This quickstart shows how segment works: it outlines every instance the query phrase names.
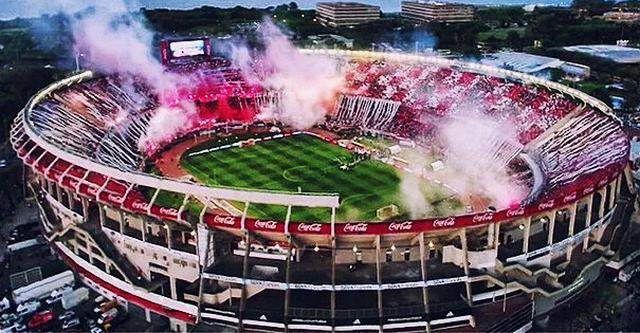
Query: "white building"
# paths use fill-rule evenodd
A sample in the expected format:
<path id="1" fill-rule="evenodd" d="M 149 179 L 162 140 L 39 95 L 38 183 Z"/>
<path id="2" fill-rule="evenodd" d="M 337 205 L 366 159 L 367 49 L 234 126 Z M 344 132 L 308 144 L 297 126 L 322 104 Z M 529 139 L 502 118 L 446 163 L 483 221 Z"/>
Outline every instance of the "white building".
<path id="1" fill-rule="evenodd" d="M 319 2 L 316 6 L 316 19 L 323 25 L 333 27 L 356 25 L 377 20 L 380 19 L 380 7 L 376 6 L 353 2 Z"/>
<path id="2" fill-rule="evenodd" d="M 626 64 L 640 63 L 640 49 L 630 47 L 615 45 L 578 45 L 574 46 L 563 47 L 565 51 L 576 52 L 582 53 L 596 57 L 607 59 L 617 63 Z"/>
<path id="3" fill-rule="evenodd" d="M 420 22 L 472 22 L 475 18 L 475 7 L 470 5 L 432 1 L 427 2 L 418 0 L 416 1 L 402 1 L 401 9 L 401 13 L 404 18 Z"/>
<path id="4" fill-rule="evenodd" d="M 488 65 L 512 70 L 528 74 L 539 76 L 548 76 L 551 69 L 558 69 L 564 72 L 566 76 L 575 79 L 582 79 L 590 77 L 590 67 L 585 65 L 565 61 L 555 58 L 517 52 L 500 52 L 487 55 L 481 61 L 481 63 Z"/>

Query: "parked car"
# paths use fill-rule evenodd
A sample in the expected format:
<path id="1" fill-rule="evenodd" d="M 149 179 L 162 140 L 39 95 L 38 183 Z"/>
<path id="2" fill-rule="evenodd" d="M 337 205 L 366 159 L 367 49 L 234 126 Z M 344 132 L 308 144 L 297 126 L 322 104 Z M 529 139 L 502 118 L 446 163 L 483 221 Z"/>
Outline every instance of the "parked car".
<path id="1" fill-rule="evenodd" d="M 104 330 L 98 326 L 92 326 L 90 329 L 90 333 L 104 333 Z"/>
<path id="2" fill-rule="evenodd" d="M 52 324 L 56 318 L 54 313 L 50 310 L 46 310 L 35 314 L 32 318 L 28 321 L 27 326 L 30 330 L 40 329 L 47 326 L 48 324 Z"/>
<path id="3" fill-rule="evenodd" d="M 64 321 L 62 328 L 64 330 L 68 330 L 72 328 L 74 328 L 80 325 L 80 321 L 79 318 L 75 317 Z"/>
<path id="4" fill-rule="evenodd" d="M 20 319 L 16 314 L 12 313 L 6 313 L 1 316 L 0 317 L 0 327 L 10 325 L 14 323 Z"/>
<path id="5" fill-rule="evenodd" d="M 62 314 L 60 315 L 58 319 L 61 321 L 64 321 L 71 318 L 75 317 L 75 312 L 71 310 L 67 310 L 69 311 L 66 311 Z"/>
<path id="6" fill-rule="evenodd" d="M 51 296 L 45 300 L 46 304 L 50 305 L 55 303 L 61 300 L 63 296 L 67 294 L 72 292 L 74 290 L 70 287 L 68 286 L 52 291 Z"/>
<path id="7" fill-rule="evenodd" d="M 94 308 L 94 313 L 104 313 L 113 308 L 117 307 L 118 304 L 116 300 L 109 300 L 111 301 L 106 301 L 102 303 L 98 306 Z"/>
<path id="8" fill-rule="evenodd" d="M 40 302 L 36 301 L 29 301 L 31 302 L 27 302 L 20 304 L 17 308 L 16 313 L 19 317 L 23 317 L 27 315 L 29 315 L 37 311 L 40 306 Z"/>
<path id="9" fill-rule="evenodd" d="M 24 324 L 17 322 L 16 322 L 12 324 L 12 325 L 4 327 L 5 328 L 0 329 L 0 333 L 9 333 L 20 332 L 24 332 L 28 329 L 27 328 Z"/>
<path id="10" fill-rule="evenodd" d="M 14 325 L 14 332 L 26 332 L 27 330 L 27 326 L 21 323 L 16 323 L 16 325 Z"/>
<path id="11" fill-rule="evenodd" d="M 99 325 L 103 325 L 107 323 L 109 323 L 115 319 L 118 314 L 118 309 L 116 308 L 111 308 L 111 309 L 105 312 L 98 318 L 97 322 Z"/>
<path id="12" fill-rule="evenodd" d="M 1 300 L 0 301 L 0 313 L 5 311 L 6 310 L 10 308 L 10 303 L 7 297 L 5 297 Z"/>

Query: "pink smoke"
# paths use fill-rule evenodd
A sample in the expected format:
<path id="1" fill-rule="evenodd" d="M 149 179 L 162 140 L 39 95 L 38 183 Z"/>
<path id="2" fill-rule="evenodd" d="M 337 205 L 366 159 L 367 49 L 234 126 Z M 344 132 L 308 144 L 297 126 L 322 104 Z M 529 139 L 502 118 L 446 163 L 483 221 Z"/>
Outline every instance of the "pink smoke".
<path id="1" fill-rule="evenodd" d="M 278 104 L 265 107 L 259 116 L 260 119 L 273 119 L 298 129 L 305 129 L 325 120 L 325 116 L 330 110 L 338 92 L 344 85 L 344 73 L 336 60 L 326 57 L 303 54 L 297 49 L 282 31 L 272 21 L 265 19 L 259 27 L 260 42 L 264 45 L 264 51 L 250 51 L 245 44 L 236 42 L 229 46 L 229 53 L 235 66 L 241 69 L 244 76 L 250 83 L 259 84 L 267 90 L 281 93 L 281 98 Z"/>

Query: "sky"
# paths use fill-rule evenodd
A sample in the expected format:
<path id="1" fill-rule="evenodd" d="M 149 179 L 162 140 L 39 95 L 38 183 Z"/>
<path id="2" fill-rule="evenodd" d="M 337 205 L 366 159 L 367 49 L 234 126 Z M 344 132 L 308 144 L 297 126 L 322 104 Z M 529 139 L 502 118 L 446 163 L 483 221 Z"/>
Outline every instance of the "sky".
<path id="1" fill-rule="evenodd" d="M 35 17 L 45 14 L 54 14 L 62 8 L 79 9 L 86 7 L 86 2 L 81 0 L 0 0 L 0 20 L 12 19 L 18 17 Z M 130 10 L 136 10 L 141 7 L 154 8 L 186 9 L 195 8 L 205 5 L 220 7 L 232 7 L 238 5 L 242 5 L 248 7 L 265 7 L 289 2 L 292 0 L 124 0 Z M 461 2 L 479 5 L 518 5 L 543 3 L 545 4 L 568 5 L 571 0 L 458 0 L 454 2 Z M 363 2 L 380 6 L 383 12 L 398 12 L 400 9 L 400 4 L 401 0 L 356 0 L 359 2 Z M 295 0 L 299 7 L 305 9 L 313 9 L 318 0 Z M 109 0 L 104 0 L 104 3 L 109 3 Z M 442 1 L 453 1 L 451 0 L 439 0 Z"/>

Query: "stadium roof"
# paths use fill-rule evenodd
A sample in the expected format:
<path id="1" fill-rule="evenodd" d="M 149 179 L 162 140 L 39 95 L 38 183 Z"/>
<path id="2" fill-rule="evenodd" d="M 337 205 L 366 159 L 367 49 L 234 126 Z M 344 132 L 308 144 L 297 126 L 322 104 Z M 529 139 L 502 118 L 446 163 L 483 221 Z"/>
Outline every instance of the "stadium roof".
<path id="1" fill-rule="evenodd" d="M 571 63 L 558 59 L 549 57 L 517 52 L 499 52 L 485 56 L 480 63 L 496 67 L 508 69 L 529 74 L 534 74 L 553 68 L 558 68 L 575 75 L 583 75 L 585 71 L 588 71 L 588 67 L 579 64 Z"/>
<path id="2" fill-rule="evenodd" d="M 567 51 L 577 52 L 613 61 L 617 63 L 627 64 L 640 63 L 640 49 L 615 45 L 577 45 L 575 46 L 568 46 L 563 48 Z"/>

